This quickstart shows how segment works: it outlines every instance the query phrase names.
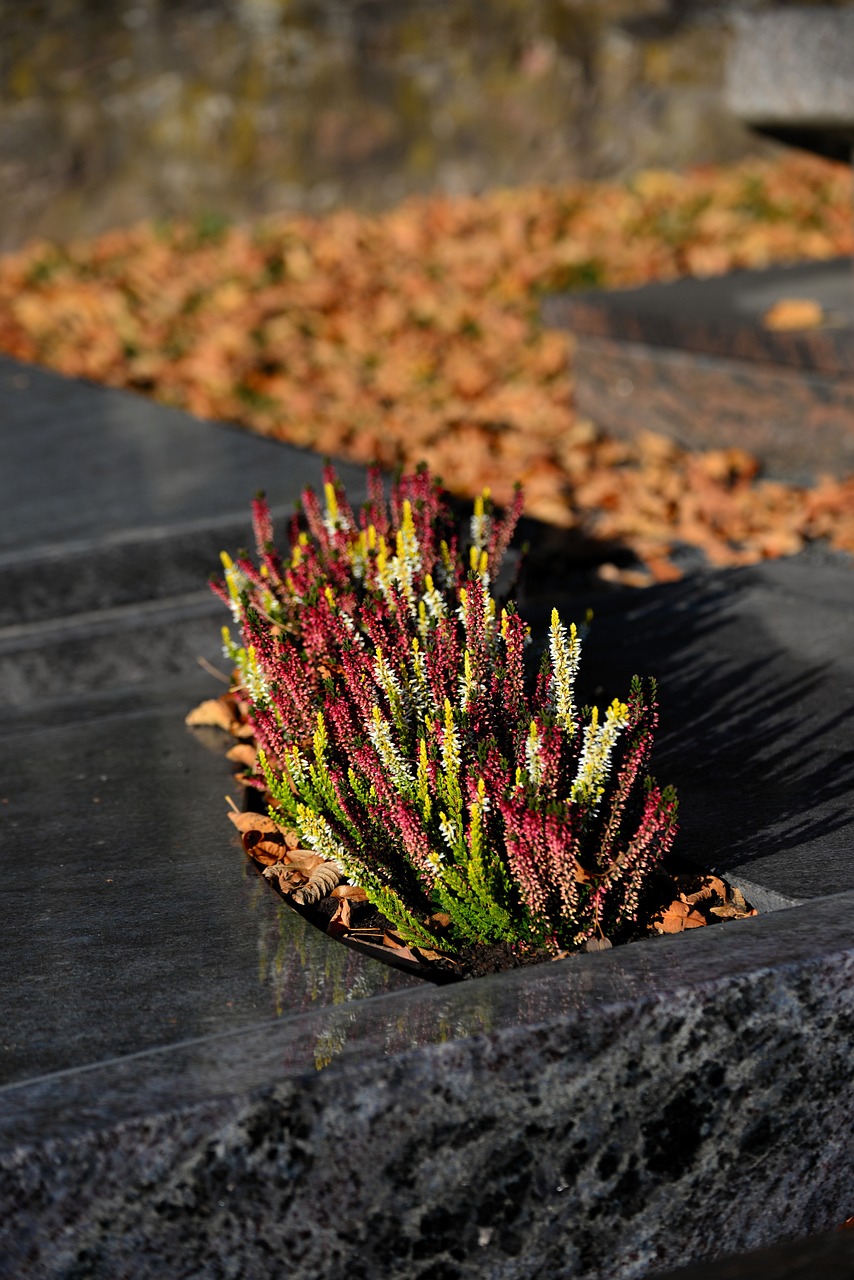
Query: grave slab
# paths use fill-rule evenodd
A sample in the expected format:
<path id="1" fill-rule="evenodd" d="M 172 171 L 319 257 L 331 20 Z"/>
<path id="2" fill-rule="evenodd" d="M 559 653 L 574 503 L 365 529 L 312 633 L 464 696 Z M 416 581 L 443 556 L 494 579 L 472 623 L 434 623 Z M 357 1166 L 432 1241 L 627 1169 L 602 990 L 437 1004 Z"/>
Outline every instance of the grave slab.
<path id="1" fill-rule="evenodd" d="M 725 100 L 728 108 L 738 118 L 769 137 L 843 161 L 850 161 L 854 144 L 854 13 L 834 6 L 801 6 L 773 12 L 735 15 L 733 40 L 726 66 Z"/>
<path id="2" fill-rule="evenodd" d="M 85 723 L 69 716 L 58 726 L 50 703 L 35 707 L 0 741 L 5 913 L 1 947 L 4 984 L 0 1078 L 3 1082 L 47 1074 L 276 1018 L 279 1014 L 405 986 L 414 981 L 342 947 L 329 947 L 325 938 L 277 899 L 247 864 L 225 818 L 224 790 L 239 796 L 224 761 L 204 749 L 182 722 L 191 702 L 187 683 L 168 693 L 152 679 L 145 690 L 88 707 Z"/>
<path id="3" fill-rule="evenodd" d="M 849 556 L 814 548 L 801 555 L 741 569 L 694 573 L 681 581 L 636 592 L 624 590 L 586 601 L 561 600 L 561 613 L 581 619 L 588 603 L 594 612 L 582 662 L 579 697 L 601 705 L 626 692 L 632 674 L 648 674 L 658 681 L 661 720 L 653 766 L 658 779 L 676 784 L 680 798 L 680 853 L 703 867 L 716 870 L 738 885 L 757 909 L 768 910 L 854 888 L 854 649 L 854 564 Z M 524 611 L 542 636 L 551 603 L 530 601 Z"/>
<path id="4" fill-rule="evenodd" d="M 631 1280 L 677 1264 L 832 1227 L 851 1213 L 854 1046 L 854 893 L 840 813 L 850 813 L 849 744 L 850 668 L 837 652 L 851 613 L 843 562 L 798 559 L 739 576 L 714 574 L 680 588 L 600 601 L 588 652 L 592 694 L 649 657 L 688 707 L 667 726 L 656 771 L 706 804 L 694 834 L 718 853 L 728 830 L 746 876 L 768 876 L 768 892 L 811 900 L 742 921 L 438 989 L 371 962 L 308 928 L 247 870 L 221 813 L 229 768 L 183 728 L 183 711 L 211 686 L 194 661 L 194 641 L 225 612 L 206 613 L 192 587 L 80 600 L 77 612 L 16 619 L 0 632 L 0 685 L 27 690 L 0 720 L 5 911 L 0 1002 L 3 1084 L 0 1088 L 0 1276 L 40 1280 L 172 1276 L 354 1280 L 517 1280 L 537 1276 Z M 252 453 L 272 495 L 283 496 L 270 460 L 281 457 L 288 499 L 320 465 L 293 450 L 229 433 L 228 448 L 241 449 L 249 492 L 230 491 L 234 519 L 257 486 Z M 193 439 L 203 457 L 210 424 L 195 424 L 128 396 L 117 412 L 140 415 L 168 470 L 172 430 L 187 431 L 183 483 L 202 504 L 206 483 L 193 490 Z M 807 841 L 814 879 L 789 877 L 777 858 L 796 810 L 814 787 L 819 797 L 793 835 Z M 119 518 L 82 530 L 73 503 L 68 520 L 98 558 L 122 530 Z M 179 501 L 128 529 L 180 528 L 184 509 Z M 198 628 L 170 668 L 162 658 L 180 627 Z M 54 547 L 63 535 L 58 513 L 42 541 L 33 507 L 32 542 Z M 66 393 L 96 403 L 122 394 L 72 386 Z M 740 809 L 733 800 L 748 771 L 756 802 Z M 216 524 L 216 510 L 192 502 L 190 516 Z M 809 760 L 800 761 L 796 725 L 805 725 Z M 111 649 L 131 656 L 99 675 Z M 64 661 L 69 682 L 43 683 Z M 64 398 L 48 374 L 47 397 Z"/>
<path id="5" fill-rule="evenodd" d="M 304 486 L 321 484 L 321 458 L 221 423 L 206 422 L 124 391 L 94 386 L 0 356 L 0 411 L 4 420 L 0 447 L 0 569 L 0 628 L 201 590 L 211 572 L 218 570 L 220 549 L 251 544 L 248 503 L 257 490 L 269 490 L 277 516 L 289 517 Z M 356 502 L 364 496 L 364 472 L 343 462 L 337 470 Z"/>
<path id="6" fill-rule="evenodd" d="M 623 290 L 585 291 L 553 297 L 544 304 L 545 323 L 572 333 L 576 408 L 608 431 L 629 438 L 642 428 L 668 435 L 687 448 L 744 447 L 761 459 L 768 475 L 803 483 L 822 473 L 842 475 L 854 470 L 854 283 L 849 258 L 756 271 L 744 271 L 707 279 L 687 279 Z M 775 303 L 783 299 L 811 299 L 821 305 L 825 323 L 813 329 L 778 331 L 766 329 L 762 318 Z"/>
<path id="7" fill-rule="evenodd" d="M 219 633 L 227 614 L 205 584 L 221 550 L 251 543 L 249 500 L 257 489 L 274 484 L 280 510 L 289 514 L 304 485 L 321 481 L 318 457 L 158 406 L 138 396 L 73 381 L 0 359 L 4 463 L 0 470 L 0 592 L 8 625 L 0 626 L 0 768 L 7 913 L 2 943 L 7 1002 L 0 1081 L 65 1070 L 277 1016 L 283 1012 L 411 985 L 414 980 L 326 942 L 276 900 L 246 867 L 222 821 L 229 773 L 183 725 L 193 703 L 219 691 L 197 659 L 223 666 Z M 364 476 L 344 468 L 358 497 Z"/>

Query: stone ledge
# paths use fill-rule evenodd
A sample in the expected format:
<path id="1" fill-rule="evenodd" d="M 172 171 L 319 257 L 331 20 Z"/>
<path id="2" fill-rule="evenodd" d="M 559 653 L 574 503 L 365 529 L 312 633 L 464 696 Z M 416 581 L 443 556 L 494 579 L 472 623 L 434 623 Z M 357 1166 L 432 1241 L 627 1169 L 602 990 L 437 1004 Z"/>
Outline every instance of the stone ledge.
<path id="1" fill-rule="evenodd" d="M 84 1262 L 89 1276 L 159 1276 L 166 1258 L 175 1275 L 320 1278 L 377 1274 L 395 1280 L 435 1275 L 503 1280 L 540 1275 L 630 1280 L 662 1267 L 832 1227 L 850 1208 L 852 1129 L 848 1088 L 854 1063 L 854 892 L 764 917 L 442 989 L 422 988 L 342 1007 L 62 1074 L 1 1091 L 3 1276 L 25 1263 L 38 1278 L 69 1276 Z"/>

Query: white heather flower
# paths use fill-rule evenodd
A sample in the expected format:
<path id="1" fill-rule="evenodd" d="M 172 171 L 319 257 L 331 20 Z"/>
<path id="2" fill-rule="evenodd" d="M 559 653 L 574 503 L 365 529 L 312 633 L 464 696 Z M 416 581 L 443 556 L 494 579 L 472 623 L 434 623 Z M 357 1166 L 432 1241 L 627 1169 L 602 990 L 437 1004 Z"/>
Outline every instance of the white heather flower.
<path id="1" fill-rule="evenodd" d="M 601 800 L 609 771 L 612 752 L 620 733 L 628 722 L 628 706 L 615 699 L 606 712 L 604 723 L 599 724 L 598 709 L 594 708 L 590 723 L 585 727 L 582 750 L 576 775 L 571 788 L 570 796 L 571 800 L 594 806 Z"/>
<path id="2" fill-rule="evenodd" d="M 542 764 L 540 756 L 541 739 L 537 729 L 536 722 L 532 720 L 525 748 L 527 772 L 530 780 L 534 787 L 538 787 L 542 776 Z"/>
<path id="3" fill-rule="evenodd" d="M 490 495 L 489 489 L 485 489 L 475 500 L 473 513 L 470 523 L 471 542 L 478 553 L 487 546 L 491 532 L 492 524 L 491 517 L 486 513 L 485 505 Z"/>
<path id="4" fill-rule="evenodd" d="M 581 644 L 575 624 L 570 625 L 569 633 L 560 620 L 558 613 L 555 608 L 552 612 L 549 640 L 550 659 L 553 677 L 553 691 L 554 707 L 558 723 L 572 735 L 575 729 L 574 718 L 575 709 L 574 698 L 574 686 L 581 655 Z"/>
<path id="5" fill-rule="evenodd" d="M 348 859 L 344 846 L 337 840 L 329 823 L 322 815 L 314 813 L 307 805 L 299 804 L 297 808 L 297 826 L 302 840 L 319 855 L 327 861 L 335 862 L 342 874 L 346 875 Z"/>
<path id="6" fill-rule="evenodd" d="M 409 765 L 393 741 L 389 724 L 384 719 L 378 707 L 374 706 L 371 722 L 367 726 L 369 737 L 382 762 L 395 784 L 401 791 L 409 792 L 414 788 L 415 782 Z"/>

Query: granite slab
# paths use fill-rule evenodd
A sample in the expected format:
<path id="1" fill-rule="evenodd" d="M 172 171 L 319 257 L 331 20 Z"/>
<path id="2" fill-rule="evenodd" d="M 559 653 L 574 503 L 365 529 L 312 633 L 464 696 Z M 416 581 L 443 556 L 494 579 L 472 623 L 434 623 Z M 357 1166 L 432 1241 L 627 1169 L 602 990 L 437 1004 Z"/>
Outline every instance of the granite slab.
<path id="1" fill-rule="evenodd" d="M 735 15 L 734 32 L 726 68 L 725 103 L 735 116 L 766 136 L 847 162 L 854 144 L 854 14 L 844 8 L 810 5 L 769 12 Z"/>
<path id="2" fill-rule="evenodd" d="M 599 601 L 584 675 L 593 697 L 639 665 L 658 664 L 666 710 L 658 768 L 704 816 L 683 833 L 722 859 L 732 841 L 735 871 L 767 889 L 767 908 L 808 897 L 808 902 L 738 922 L 437 989 L 355 954 L 309 928 L 250 872 L 221 815 L 230 776 L 226 762 L 182 725 L 185 709 L 216 686 L 197 664 L 195 651 L 225 612 L 179 578 L 135 596 L 120 571 L 101 593 L 83 593 L 43 620 L 17 616 L 0 630 L 0 839 L 5 907 L 0 947 L 0 1276 L 40 1280 L 163 1277 L 432 1280 L 635 1279 L 675 1265 L 832 1227 L 849 1215 L 854 1140 L 849 1100 L 854 1061 L 854 894 L 848 858 L 850 799 L 850 566 L 833 558 L 789 562 Z M 253 454 L 272 494 L 274 457 L 280 458 L 287 500 L 320 463 L 295 451 L 162 412 L 148 401 L 78 385 L 64 389 L 45 375 L 47 413 L 67 395 L 140 417 L 128 438 L 149 432 L 168 496 L 176 484 L 192 496 L 148 514 L 128 492 L 135 525 L 77 510 L 75 492 L 98 505 L 84 470 L 47 468 L 46 491 L 68 510 L 50 512 L 43 540 L 26 484 L 11 487 L 4 519 L 30 514 L 34 550 L 71 572 L 76 554 L 102 563 L 117 540 L 136 554 L 187 519 L 220 530 L 203 479 L 193 482 L 194 449 L 239 450 L 249 493 L 232 494 L 234 520 L 257 485 Z M 170 475 L 172 429 L 185 439 L 181 483 Z M 124 427 L 107 426 L 102 447 L 123 450 Z M 85 542 L 63 560 L 62 529 Z M 7 534 L 19 569 L 28 549 Z M 36 465 L 21 447 L 18 468 Z"/>
<path id="3" fill-rule="evenodd" d="M 248 864 L 225 818 L 225 790 L 240 798 L 225 761 L 204 748 L 182 722 L 192 700 L 188 681 L 169 691 L 151 681 L 143 691 L 90 705 L 85 723 L 67 714 L 58 726 L 50 703 L 34 709 L 0 739 L 4 920 L 0 949 L 3 978 L 0 1081 L 30 1078 L 254 1023 L 310 1007 L 410 984 L 415 981 L 329 941 L 276 898 Z"/>
<path id="4" fill-rule="evenodd" d="M 850 258 L 739 272 L 705 279 L 684 279 L 632 289 L 581 291 L 547 299 L 543 309 L 545 322 L 573 334 L 576 408 L 607 430 L 626 437 L 644 429 L 660 432 L 691 448 L 742 447 L 760 457 L 768 475 L 806 483 L 822 472 L 843 475 L 854 468 L 854 280 Z M 783 298 L 810 299 L 821 304 L 825 322 L 814 328 L 786 331 L 766 329 L 762 316 Z"/>
<path id="5" fill-rule="evenodd" d="M 201 590 L 218 563 L 220 549 L 251 545 L 249 501 L 259 489 L 267 490 L 279 517 L 289 516 L 304 486 L 320 484 L 322 461 L 318 456 L 219 422 L 207 422 L 126 391 L 92 385 L 0 356 L 0 514 L 0 628 Z M 364 470 L 342 462 L 337 468 L 355 502 L 364 497 Z"/>
<path id="6" fill-rule="evenodd" d="M 224 820 L 224 790 L 233 789 L 222 738 L 214 755 L 183 724 L 187 710 L 220 688 L 198 660 L 223 668 L 220 631 L 228 616 L 205 582 L 219 566 L 219 550 L 250 543 L 249 501 L 257 489 L 274 483 L 280 511 L 290 513 L 304 485 L 321 481 L 320 458 L 165 408 L 138 396 L 70 380 L 0 359 L 4 464 L 0 469 L 0 597 L 5 602 L 0 637 L 0 822 L 6 908 L 0 947 L 4 980 L 0 1081 L 43 1075 L 278 1017 L 295 1010 L 413 984 L 414 980 L 328 942 L 280 903 L 250 871 Z M 344 468 L 357 498 L 364 475 Z"/>
<path id="7" fill-rule="evenodd" d="M 582 618 L 588 603 L 594 612 L 581 664 L 579 697 L 600 705 L 625 693 L 633 673 L 650 675 L 659 682 L 660 720 L 653 766 L 658 779 L 676 784 L 680 798 L 679 852 L 706 868 L 724 873 L 762 911 L 854 888 L 854 611 L 854 563 L 849 556 L 815 548 L 800 555 L 737 570 L 695 572 L 679 582 L 635 592 L 623 590 L 589 600 L 559 599 L 562 614 Z M 529 600 L 525 608 L 537 634 L 543 635 L 552 601 Z"/>
<path id="8" fill-rule="evenodd" d="M 382 1275 L 390 1280 L 510 1280 L 547 1275 L 558 1280 L 632 1280 L 678 1264 L 830 1228 L 848 1215 L 854 1173 L 850 1087 L 854 1058 L 854 892 L 787 911 L 442 989 L 423 987 L 47 1077 L 0 1090 L 0 1276 L 58 1277 L 330 1277 Z"/>

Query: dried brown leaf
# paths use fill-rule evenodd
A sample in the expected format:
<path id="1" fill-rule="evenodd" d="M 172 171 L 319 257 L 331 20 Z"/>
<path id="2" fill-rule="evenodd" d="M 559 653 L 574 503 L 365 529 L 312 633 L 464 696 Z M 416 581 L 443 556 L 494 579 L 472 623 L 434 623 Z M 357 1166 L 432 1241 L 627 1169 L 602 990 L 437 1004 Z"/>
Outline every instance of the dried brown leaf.
<path id="1" fill-rule="evenodd" d="M 311 875 L 313 871 L 325 863 L 323 857 L 310 850 L 296 848 L 287 850 L 286 856 L 289 862 L 300 869 L 307 877 Z"/>
<path id="2" fill-rule="evenodd" d="M 341 881 L 341 871 L 334 862 L 321 861 L 321 865 L 317 866 L 310 874 L 306 884 L 292 895 L 294 902 L 301 904 L 310 904 L 329 894 L 332 889 Z"/>
<path id="3" fill-rule="evenodd" d="M 784 298 L 779 300 L 764 313 L 763 324 L 766 329 L 780 331 L 805 329 L 818 327 L 824 322 L 824 311 L 818 300 L 798 298 Z"/>
<path id="4" fill-rule="evenodd" d="M 605 937 L 592 937 L 587 940 L 581 949 L 585 952 L 594 953 L 604 951 L 611 949 L 613 945 L 610 940 Z"/>
<path id="5" fill-rule="evenodd" d="M 392 949 L 399 958 L 407 959 L 419 964 L 419 960 L 414 950 L 395 936 L 385 932 L 382 936 L 383 945 Z"/>
<path id="6" fill-rule="evenodd" d="M 331 896 L 337 899 L 350 899 L 351 901 L 362 902 L 368 901 L 368 895 L 362 887 L 357 885 L 344 884 L 340 884 L 331 891 Z"/>
<path id="7" fill-rule="evenodd" d="M 243 765 L 249 769 L 254 770 L 256 766 L 258 757 L 256 748 L 243 741 L 230 748 L 225 757 L 234 763 Z"/>
<path id="8" fill-rule="evenodd" d="M 231 809 L 227 816 L 241 833 L 255 832 L 264 833 L 278 833 L 282 835 L 284 843 L 285 830 L 268 815 L 249 812 L 238 812 Z"/>
<path id="9" fill-rule="evenodd" d="M 731 919 L 738 918 L 741 913 L 733 904 L 724 903 L 710 908 L 710 914 L 722 919 Z"/>
<path id="10" fill-rule="evenodd" d="M 281 892 L 285 894 L 291 894 L 306 882 L 306 878 L 299 869 L 283 862 L 279 862 L 265 868 L 262 874 L 269 881 L 277 883 Z"/>
<path id="11" fill-rule="evenodd" d="M 268 866 L 281 860 L 287 855 L 287 841 L 288 833 L 267 815 L 233 811 L 228 812 L 228 817 L 240 832 L 244 850 L 247 854 L 263 865 Z"/>
<path id="12" fill-rule="evenodd" d="M 335 912 L 329 922 L 327 929 L 328 934 L 339 935 L 348 932 L 351 921 L 351 899 L 344 897 L 339 899 Z"/>
<path id="13" fill-rule="evenodd" d="M 226 696 L 220 698 L 205 700 L 189 712 L 185 717 L 185 724 L 192 727 L 203 726 L 218 727 L 233 735 L 239 727 L 239 722 L 234 715 L 232 703 Z"/>
<path id="14" fill-rule="evenodd" d="M 681 932 L 685 926 L 685 920 L 690 911 L 688 905 L 680 900 L 675 900 L 663 911 L 658 919 L 654 921 L 654 926 L 658 932 L 669 933 Z"/>

